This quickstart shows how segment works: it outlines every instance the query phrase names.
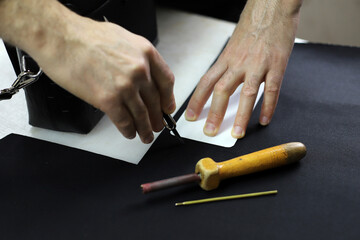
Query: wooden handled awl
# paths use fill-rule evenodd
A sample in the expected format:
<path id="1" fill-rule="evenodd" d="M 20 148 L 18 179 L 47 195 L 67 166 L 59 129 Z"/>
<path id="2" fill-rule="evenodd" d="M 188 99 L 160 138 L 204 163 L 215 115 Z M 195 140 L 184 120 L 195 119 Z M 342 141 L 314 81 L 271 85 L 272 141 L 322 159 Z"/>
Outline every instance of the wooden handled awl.
<path id="1" fill-rule="evenodd" d="M 146 193 L 191 182 L 199 182 L 200 186 L 205 190 L 212 190 L 217 188 L 221 180 L 233 177 L 249 174 L 293 163 L 298 161 L 306 155 L 306 149 L 305 145 L 299 142 L 293 142 L 276 146 L 238 157 L 222 162 L 216 162 L 209 158 L 204 158 L 198 161 L 195 168 L 195 173 L 144 184 L 140 185 L 144 193 Z"/>

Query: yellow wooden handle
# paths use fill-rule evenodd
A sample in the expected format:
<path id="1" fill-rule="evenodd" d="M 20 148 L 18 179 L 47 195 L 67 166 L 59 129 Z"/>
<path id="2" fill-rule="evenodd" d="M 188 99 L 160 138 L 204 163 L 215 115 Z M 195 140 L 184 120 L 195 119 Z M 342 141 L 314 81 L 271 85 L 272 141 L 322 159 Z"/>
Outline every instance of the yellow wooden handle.
<path id="1" fill-rule="evenodd" d="M 206 190 L 211 190 L 217 188 L 221 180 L 228 178 L 244 175 L 269 169 L 281 166 L 298 161 L 306 155 L 306 149 L 305 145 L 299 142 L 292 142 L 269 148 L 235 158 L 222 162 L 216 163 L 210 158 L 201 159 L 196 166 L 195 172 L 201 174 L 201 179 L 200 186 Z"/>

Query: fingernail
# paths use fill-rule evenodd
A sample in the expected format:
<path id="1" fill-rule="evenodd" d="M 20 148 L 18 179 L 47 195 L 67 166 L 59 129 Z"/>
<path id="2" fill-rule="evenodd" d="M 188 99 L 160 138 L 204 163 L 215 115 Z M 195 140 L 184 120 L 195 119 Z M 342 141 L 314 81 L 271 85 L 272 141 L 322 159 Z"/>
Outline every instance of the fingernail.
<path id="1" fill-rule="evenodd" d="M 194 118 L 196 118 L 195 114 L 191 109 L 187 109 L 186 112 L 185 116 L 186 120 L 191 121 L 197 120 Z"/>
<path id="2" fill-rule="evenodd" d="M 144 138 L 143 142 L 147 144 L 151 143 L 153 141 L 154 137 L 153 135 L 151 135 L 147 136 L 146 138 Z"/>
<path id="3" fill-rule="evenodd" d="M 269 123 L 269 118 L 265 116 L 263 116 L 260 120 L 260 124 L 264 126 L 268 125 Z"/>
<path id="4" fill-rule="evenodd" d="M 243 138 L 245 134 L 244 130 L 239 126 L 235 126 L 234 128 L 233 126 L 232 132 L 232 136 L 235 138 Z"/>
<path id="5" fill-rule="evenodd" d="M 172 113 L 175 109 L 176 107 L 176 106 L 175 102 L 172 102 L 168 107 L 168 111 Z"/>
<path id="6" fill-rule="evenodd" d="M 204 133 L 209 136 L 214 136 L 216 133 L 216 129 L 215 125 L 214 125 L 210 123 L 206 123 L 205 127 L 204 128 Z"/>
<path id="7" fill-rule="evenodd" d="M 134 139 L 136 136 L 136 134 L 132 135 L 128 135 L 126 138 L 130 139 Z"/>

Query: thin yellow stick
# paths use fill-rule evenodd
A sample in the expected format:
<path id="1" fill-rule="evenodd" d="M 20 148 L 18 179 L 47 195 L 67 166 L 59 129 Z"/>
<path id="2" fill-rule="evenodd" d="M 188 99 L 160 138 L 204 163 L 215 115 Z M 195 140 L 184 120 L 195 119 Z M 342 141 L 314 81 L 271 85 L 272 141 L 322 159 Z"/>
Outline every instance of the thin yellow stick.
<path id="1" fill-rule="evenodd" d="M 210 202 L 227 200 L 252 197 L 262 196 L 267 195 L 276 194 L 279 192 L 276 190 L 270 190 L 272 191 L 268 191 L 252 193 L 245 194 L 235 195 L 220 197 L 210 198 L 198 200 L 194 200 L 177 203 L 176 202 L 175 206 L 180 206 L 197 204 Z"/>

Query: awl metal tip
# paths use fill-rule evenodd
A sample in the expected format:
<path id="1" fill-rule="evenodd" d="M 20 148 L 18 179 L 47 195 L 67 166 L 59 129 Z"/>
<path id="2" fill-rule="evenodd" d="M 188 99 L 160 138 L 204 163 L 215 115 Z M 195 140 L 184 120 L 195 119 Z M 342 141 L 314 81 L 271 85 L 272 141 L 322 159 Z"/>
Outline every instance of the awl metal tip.
<path id="1" fill-rule="evenodd" d="M 172 131 L 176 137 L 180 142 L 182 144 L 186 143 L 185 142 L 176 129 L 173 129 Z"/>
<path id="2" fill-rule="evenodd" d="M 173 117 L 169 114 L 167 114 L 163 113 L 163 122 L 165 127 L 176 136 L 177 139 L 183 144 L 185 143 L 176 129 L 176 122 Z"/>

